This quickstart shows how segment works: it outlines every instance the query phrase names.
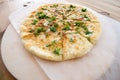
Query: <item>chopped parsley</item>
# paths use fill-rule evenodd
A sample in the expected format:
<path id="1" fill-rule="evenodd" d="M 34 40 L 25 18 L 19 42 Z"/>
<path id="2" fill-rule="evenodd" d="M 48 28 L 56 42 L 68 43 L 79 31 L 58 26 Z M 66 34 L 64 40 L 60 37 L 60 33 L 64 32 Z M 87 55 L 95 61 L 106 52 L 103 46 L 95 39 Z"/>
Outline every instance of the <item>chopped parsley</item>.
<path id="1" fill-rule="evenodd" d="M 86 21 L 90 21 L 90 19 L 87 15 L 83 15 L 84 17 L 85 22 Z"/>
<path id="2" fill-rule="evenodd" d="M 56 20 L 56 17 L 54 16 L 50 17 L 47 19 L 49 22 L 55 21 L 53 20 Z"/>
<path id="3" fill-rule="evenodd" d="M 56 48 L 53 52 L 54 54 L 59 55 L 60 55 L 60 51 L 61 49 L 60 48 Z"/>
<path id="4" fill-rule="evenodd" d="M 77 21 L 76 23 L 75 21 L 75 26 L 80 26 L 84 24 L 83 22 Z"/>
<path id="5" fill-rule="evenodd" d="M 80 32 L 79 28 L 81 27 L 76 27 L 75 30 L 76 31 L 75 34 L 79 34 Z"/>
<path id="6" fill-rule="evenodd" d="M 65 30 L 70 30 L 70 27 L 68 26 L 66 26 L 62 29 Z"/>
<path id="7" fill-rule="evenodd" d="M 28 31 L 31 33 L 35 31 L 33 30 Z"/>
<path id="8" fill-rule="evenodd" d="M 39 33 L 45 31 L 43 27 L 40 27 L 36 28 L 33 34 L 35 35 L 39 35 Z"/>
<path id="9" fill-rule="evenodd" d="M 56 42 L 56 40 L 55 40 L 53 41 L 52 42 L 52 43 L 46 45 L 46 47 L 48 47 L 53 46 Z"/>
<path id="10" fill-rule="evenodd" d="M 32 25 L 37 25 L 35 24 L 39 21 L 36 19 L 34 19 L 32 23 Z"/>
<path id="11" fill-rule="evenodd" d="M 41 9 L 44 10 L 48 10 L 46 8 L 42 7 Z"/>
<path id="12" fill-rule="evenodd" d="M 88 18 L 88 17 L 85 13 L 83 16 L 84 18 Z"/>
<path id="13" fill-rule="evenodd" d="M 50 47 L 51 45 L 52 44 L 47 44 L 46 47 Z"/>
<path id="14" fill-rule="evenodd" d="M 76 8 L 76 6 L 72 5 L 70 5 L 67 9 L 66 11 L 69 12 L 75 9 L 73 8 Z"/>
<path id="15" fill-rule="evenodd" d="M 89 21 L 91 20 L 87 17 L 88 18 L 84 18 L 85 21 Z"/>
<path id="16" fill-rule="evenodd" d="M 86 12 L 88 10 L 86 8 L 82 8 L 81 10 L 82 12 Z"/>
<path id="17" fill-rule="evenodd" d="M 70 24 L 71 23 L 67 22 L 66 21 L 65 26 L 62 30 L 70 30 Z"/>
<path id="18" fill-rule="evenodd" d="M 58 27 L 58 24 L 56 23 L 55 22 L 54 27 Z"/>
<path id="19" fill-rule="evenodd" d="M 35 15 L 38 16 L 39 19 L 42 19 L 49 18 L 46 14 L 42 12 L 39 12 Z"/>
<path id="20" fill-rule="evenodd" d="M 54 8 L 58 7 L 58 4 L 55 4 L 49 7 L 54 7 Z"/>
<path id="21" fill-rule="evenodd" d="M 70 12 L 71 10 L 71 8 L 69 8 L 65 11 Z"/>
<path id="22" fill-rule="evenodd" d="M 70 8 L 75 8 L 77 7 L 71 4 L 69 7 Z"/>
<path id="23" fill-rule="evenodd" d="M 51 18 L 52 21 L 56 20 L 56 18 L 57 17 L 53 16 Z"/>
<path id="24" fill-rule="evenodd" d="M 85 34 L 88 35 L 93 33 L 94 32 L 86 31 Z"/>
<path id="25" fill-rule="evenodd" d="M 84 25 L 82 26 L 81 27 L 86 31 L 88 31 L 88 28 Z"/>
<path id="26" fill-rule="evenodd" d="M 50 27 L 50 31 L 55 32 L 56 32 L 56 28 L 54 27 Z"/>

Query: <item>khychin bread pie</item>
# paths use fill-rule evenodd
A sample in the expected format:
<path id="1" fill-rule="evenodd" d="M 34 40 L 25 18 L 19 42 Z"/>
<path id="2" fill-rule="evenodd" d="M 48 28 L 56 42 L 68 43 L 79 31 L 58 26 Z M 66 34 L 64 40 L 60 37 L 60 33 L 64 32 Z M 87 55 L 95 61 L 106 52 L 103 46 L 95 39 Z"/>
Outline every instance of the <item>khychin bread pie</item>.
<path id="1" fill-rule="evenodd" d="M 91 48 L 95 45 L 98 40 L 101 33 L 101 28 L 100 23 L 96 16 L 86 8 L 72 4 L 62 4 L 55 3 L 53 4 L 49 4 L 41 6 L 30 14 L 23 22 L 21 25 L 20 30 L 21 31 L 20 33 L 22 41 L 26 49 L 31 53 L 41 58 L 54 61 L 62 61 L 76 58 L 81 57 L 89 52 Z"/>

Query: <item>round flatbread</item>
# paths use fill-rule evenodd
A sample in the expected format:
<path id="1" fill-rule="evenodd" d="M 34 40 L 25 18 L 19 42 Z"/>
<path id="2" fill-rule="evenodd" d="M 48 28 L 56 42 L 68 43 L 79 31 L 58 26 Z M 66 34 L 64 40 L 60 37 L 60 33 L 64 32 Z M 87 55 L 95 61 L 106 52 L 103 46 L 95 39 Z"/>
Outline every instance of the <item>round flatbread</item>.
<path id="1" fill-rule="evenodd" d="M 101 32 L 101 28 L 100 23 L 95 15 L 89 11 L 85 8 L 71 4 L 59 4 L 55 3 L 57 4 L 50 4 L 39 7 L 39 8 L 31 13 L 23 22 L 20 29 L 21 33 L 20 32 L 22 41 L 23 42 L 26 49 L 31 53 L 41 58 L 54 61 L 60 61 L 81 57 L 89 52 L 90 50 L 96 43 L 99 38 Z"/>

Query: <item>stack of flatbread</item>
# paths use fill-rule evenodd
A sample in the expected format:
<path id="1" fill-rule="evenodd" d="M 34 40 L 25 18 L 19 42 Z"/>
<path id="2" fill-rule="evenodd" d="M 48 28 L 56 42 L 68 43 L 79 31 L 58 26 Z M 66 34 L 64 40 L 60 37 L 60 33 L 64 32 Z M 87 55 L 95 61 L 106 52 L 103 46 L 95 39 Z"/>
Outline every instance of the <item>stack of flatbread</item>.
<path id="1" fill-rule="evenodd" d="M 39 7 L 39 8 L 31 13 L 23 22 L 20 29 L 21 31 L 21 38 L 23 42 L 26 49 L 31 53 L 41 58 L 54 61 L 60 61 L 81 57 L 89 52 L 90 50 L 96 43 L 99 38 L 101 32 L 101 28 L 100 23 L 95 15 L 93 14 L 85 8 L 71 4 L 60 4 L 54 3 L 56 4 L 50 4 Z"/>

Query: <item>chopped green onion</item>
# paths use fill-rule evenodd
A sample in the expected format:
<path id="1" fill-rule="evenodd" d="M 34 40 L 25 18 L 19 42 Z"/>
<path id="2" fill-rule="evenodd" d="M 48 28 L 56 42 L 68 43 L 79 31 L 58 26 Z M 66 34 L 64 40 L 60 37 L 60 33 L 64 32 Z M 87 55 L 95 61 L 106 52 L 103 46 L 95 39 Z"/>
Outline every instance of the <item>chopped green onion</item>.
<path id="1" fill-rule="evenodd" d="M 56 17 L 54 16 L 50 17 L 47 19 L 49 22 L 55 21 L 53 20 L 56 20 Z"/>
<path id="2" fill-rule="evenodd" d="M 66 24 L 65 22 L 65 27 L 61 30 L 70 30 L 70 23 L 68 21 Z"/>
<path id="3" fill-rule="evenodd" d="M 50 29 L 52 32 L 56 32 L 56 28 L 55 27 L 51 27 Z"/>
<path id="4" fill-rule="evenodd" d="M 55 22 L 54 27 L 58 27 L 58 24 L 56 23 Z"/>
<path id="5" fill-rule="evenodd" d="M 93 33 L 94 32 L 86 31 L 85 34 L 88 35 Z"/>
<path id="6" fill-rule="evenodd" d="M 47 10 L 47 9 L 43 7 L 44 8 L 40 8 L 43 10 Z"/>
<path id="7" fill-rule="evenodd" d="M 79 22 L 75 22 L 75 26 L 80 26 L 84 24 L 83 22 L 77 21 Z"/>
<path id="8" fill-rule="evenodd" d="M 56 40 L 53 40 L 52 43 L 46 45 L 46 47 L 48 47 L 53 46 L 56 42 Z"/>
<path id="9" fill-rule="evenodd" d="M 81 27 L 86 31 L 88 31 L 88 28 L 84 25 L 82 26 Z"/>
<path id="10" fill-rule="evenodd" d="M 84 18 L 88 18 L 88 17 L 85 13 L 83 16 Z"/>
<path id="11" fill-rule="evenodd" d="M 75 8 L 77 7 L 71 4 L 69 7 L 71 8 Z"/>
<path id="12" fill-rule="evenodd" d="M 56 40 L 54 40 L 53 39 L 52 44 L 55 44 L 56 42 Z"/>
<path id="13" fill-rule="evenodd" d="M 86 21 L 90 21 L 90 19 L 87 15 L 83 15 L 84 17 L 85 22 Z"/>
<path id="14" fill-rule="evenodd" d="M 44 31 L 44 28 L 42 27 L 38 27 L 40 28 L 36 28 L 33 34 L 35 35 L 39 35 L 39 33 Z"/>
<path id="15" fill-rule="evenodd" d="M 36 19 L 34 19 L 32 23 L 32 25 L 34 25 L 39 21 Z"/>
<path id="16" fill-rule="evenodd" d="M 82 8 L 81 10 L 82 12 L 86 12 L 88 10 L 86 8 Z"/>
<path id="17" fill-rule="evenodd" d="M 39 12 L 35 15 L 38 16 L 39 19 L 49 18 L 50 17 L 46 16 L 46 14 L 42 12 Z"/>
<path id="18" fill-rule="evenodd" d="M 85 21 L 90 21 L 90 19 L 88 18 L 84 18 Z"/>
<path id="19" fill-rule="evenodd" d="M 70 12 L 71 10 L 71 8 L 69 8 L 65 11 Z"/>
<path id="20" fill-rule="evenodd" d="M 79 34 L 80 32 L 79 28 L 81 27 L 76 27 L 75 30 L 76 31 L 75 34 Z"/>
<path id="21" fill-rule="evenodd" d="M 28 31 L 31 33 L 35 31 L 33 30 Z"/>
<path id="22" fill-rule="evenodd" d="M 47 44 L 46 47 L 50 47 L 51 45 L 52 44 Z"/>
<path id="23" fill-rule="evenodd" d="M 61 49 L 60 48 L 56 48 L 53 52 L 55 54 L 60 55 L 60 51 Z"/>
<path id="24" fill-rule="evenodd" d="M 52 21 L 56 20 L 56 18 L 57 17 L 53 16 L 51 18 Z"/>
<path id="25" fill-rule="evenodd" d="M 70 27 L 69 26 L 65 26 L 62 30 L 70 30 Z"/>
<path id="26" fill-rule="evenodd" d="M 58 7 L 58 4 L 55 4 L 49 7 L 56 7 L 54 8 Z"/>

